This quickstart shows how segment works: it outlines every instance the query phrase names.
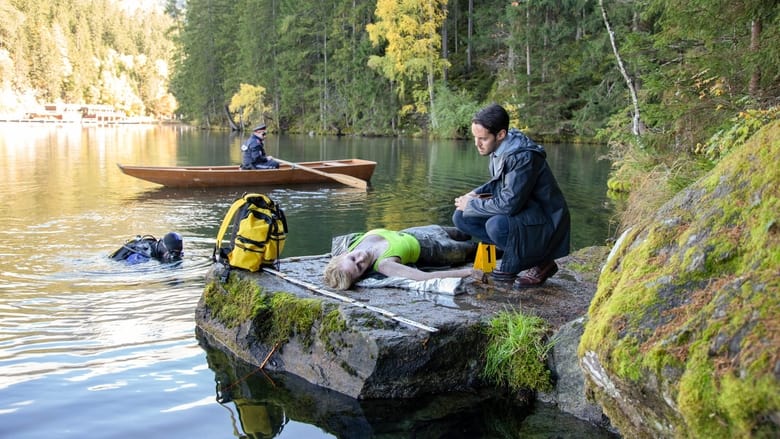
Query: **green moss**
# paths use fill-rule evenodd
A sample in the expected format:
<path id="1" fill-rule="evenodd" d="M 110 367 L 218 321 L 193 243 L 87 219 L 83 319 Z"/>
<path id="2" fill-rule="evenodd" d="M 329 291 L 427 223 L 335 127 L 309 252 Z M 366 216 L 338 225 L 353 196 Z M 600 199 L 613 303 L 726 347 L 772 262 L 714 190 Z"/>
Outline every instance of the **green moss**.
<path id="1" fill-rule="evenodd" d="M 599 279 L 597 290 L 591 302 L 589 309 L 589 313 L 598 313 L 602 308 L 600 306 L 611 298 L 614 286 L 620 277 L 618 272 L 618 268 L 622 262 L 622 256 L 627 250 L 627 246 L 635 239 L 638 234 L 638 229 L 633 229 L 626 232 L 624 238 L 616 244 L 617 248 L 614 256 L 606 261 L 604 269 Z M 603 334 L 605 328 L 592 329 Z M 594 324 L 589 327 L 594 328 Z"/>
<path id="2" fill-rule="evenodd" d="M 639 345 L 636 339 L 632 337 L 626 337 L 619 340 L 614 352 L 618 355 L 613 364 L 615 368 L 616 372 L 619 376 L 633 380 L 639 380 L 641 376 L 641 362 L 636 360 L 640 358 Z"/>
<path id="3" fill-rule="evenodd" d="M 778 273 L 780 265 L 780 176 L 775 163 L 780 154 L 780 125 L 779 121 L 767 126 L 742 147 L 733 150 L 711 173 L 665 205 L 655 218 L 638 220 L 607 264 L 588 312 L 589 318 L 579 349 L 581 357 L 587 351 L 595 351 L 606 368 L 617 377 L 641 387 L 648 374 L 681 378 L 666 384 L 686 423 L 674 427 L 684 435 L 703 437 L 768 436 L 772 429 L 768 414 L 780 410 L 780 385 L 774 375 L 774 368 L 780 359 L 777 347 L 780 343 L 780 306 Z M 667 370 L 677 371 L 667 375 L 661 375 Z"/>
<path id="4" fill-rule="evenodd" d="M 769 421 L 769 417 L 773 415 L 773 408 L 780 407 L 780 395 L 777 391 L 777 382 L 773 377 L 765 375 L 757 377 L 752 376 L 744 378 L 740 378 L 733 374 L 729 374 L 720 380 L 720 392 L 718 396 L 718 405 L 722 408 L 730 428 L 729 437 L 778 437 L 780 433 Z M 746 387 L 753 390 L 749 392 L 745 392 Z"/>
<path id="5" fill-rule="evenodd" d="M 320 338 L 323 342 L 326 350 L 333 353 L 338 346 L 334 346 L 331 334 L 344 332 L 348 329 L 347 324 L 341 315 L 339 309 L 334 309 L 326 314 L 323 320 L 320 331 Z"/>
<path id="6" fill-rule="evenodd" d="M 653 346 L 649 352 L 642 354 L 646 357 L 644 363 L 653 369 L 656 374 L 660 376 L 664 373 L 665 368 L 670 367 L 677 369 L 683 366 L 683 364 L 679 359 L 677 354 L 669 350 L 664 346 Z M 684 341 L 678 341 L 680 340 L 684 340 L 688 333 L 684 332 L 681 338 L 676 340 L 670 348 L 687 343 Z"/>
<path id="7" fill-rule="evenodd" d="M 769 421 L 769 417 L 780 408 L 780 394 L 777 381 L 773 374 L 765 372 L 774 368 L 774 361 L 770 361 L 771 354 L 765 351 L 752 362 L 748 361 L 747 370 L 732 369 L 723 360 L 723 355 L 712 355 L 710 343 L 699 343 L 693 348 L 686 364 L 686 371 L 680 380 L 678 401 L 679 409 L 684 417 L 688 430 L 698 437 L 777 437 L 778 433 L 776 427 Z"/>
<path id="8" fill-rule="evenodd" d="M 213 318 L 229 328 L 233 328 L 253 318 L 264 305 L 265 298 L 259 285 L 248 279 L 241 279 L 232 274 L 227 283 L 222 284 L 215 279 L 207 285 L 204 291 L 204 303 L 211 310 Z"/>
<path id="9" fill-rule="evenodd" d="M 689 357 L 686 370 L 679 383 L 679 394 L 677 403 L 689 430 L 697 432 L 696 437 L 732 437 L 727 432 L 727 426 L 723 425 L 724 418 L 717 406 L 717 390 L 713 381 L 714 371 L 713 365 L 701 356 L 701 352 L 697 349 L 694 354 Z"/>
<path id="10" fill-rule="evenodd" d="M 342 361 L 340 364 L 342 369 L 352 376 L 358 376 L 358 375 L 357 371 L 346 362 Z"/>
<path id="11" fill-rule="evenodd" d="M 299 337 L 304 348 L 310 346 L 313 341 L 312 336 L 319 322 L 320 338 L 326 345 L 326 349 L 332 351 L 336 349 L 331 343 L 331 334 L 347 330 L 347 325 L 337 308 L 327 312 L 328 306 L 318 299 L 310 298 L 301 298 L 290 293 L 278 292 L 267 295 L 252 277 L 243 278 L 232 273 L 227 283 L 223 284 L 215 280 L 207 285 L 204 292 L 204 303 L 211 311 L 213 318 L 229 328 L 234 328 L 244 323 L 253 322 L 259 339 L 272 346 L 287 343 L 291 337 Z"/>
<path id="12" fill-rule="evenodd" d="M 316 321 L 322 314 L 323 305 L 322 301 L 317 299 L 301 298 L 289 293 L 278 292 L 271 295 L 267 306 L 256 317 L 255 322 L 264 341 L 272 345 L 286 343 L 291 338 L 297 336 L 305 348 L 312 344 L 312 330 Z"/>
<path id="13" fill-rule="evenodd" d="M 609 191 L 616 193 L 621 193 L 630 192 L 631 188 L 631 182 L 627 180 L 622 180 L 617 177 L 613 177 L 609 178 L 607 182 L 607 187 Z"/>
<path id="14" fill-rule="evenodd" d="M 551 389 L 550 373 L 546 366 L 545 360 L 549 351 L 553 345 L 553 341 L 546 341 L 547 325 L 545 321 L 539 317 L 506 311 L 498 314 L 490 321 L 486 329 L 489 340 L 486 349 L 486 363 L 483 376 L 499 385 L 504 385 L 514 390 L 528 389 L 533 390 L 547 390 Z"/>

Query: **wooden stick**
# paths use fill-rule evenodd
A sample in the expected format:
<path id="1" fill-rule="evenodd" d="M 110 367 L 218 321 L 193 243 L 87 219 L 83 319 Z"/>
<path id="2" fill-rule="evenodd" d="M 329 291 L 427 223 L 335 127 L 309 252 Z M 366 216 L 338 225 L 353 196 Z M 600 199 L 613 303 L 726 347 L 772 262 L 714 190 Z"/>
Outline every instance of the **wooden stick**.
<path id="1" fill-rule="evenodd" d="M 323 253 L 325 254 L 317 255 L 292 256 L 291 257 L 283 258 L 278 261 L 282 262 L 294 262 L 312 260 L 318 259 L 327 258 L 331 257 L 331 253 Z"/>
<path id="2" fill-rule="evenodd" d="M 267 363 L 274 352 L 275 352 L 279 345 L 278 341 L 272 348 L 270 352 L 267 355 L 259 367 L 259 369 L 263 369 Z"/>
<path id="3" fill-rule="evenodd" d="M 264 266 L 262 270 L 273 274 L 289 282 L 303 287 L 312 291 L 337 300 L 362 308 L 373 311 L 397 321 L 429 332 L 438 332 L 437 328 L 429 326 L 423 324 L 398 315 L 390 311 L 377 307 L 365 304 L 348 297 L 318 287 L 312 284 L 289 276 L 276 270 Z"/>
<path id="4" fill-rule="evenodd" d="M 295 163 L 282 160 L 276 157 L 272 158 L 283 164 L 309 172 L 334 180 L 345 185 L 351 186 L 359 189 L 366 190 L 369 184 L 364 180 L 344 174 L 338 173 L 331 173 L 322 171 Z"/>
<path id="5" fill-rule="evenodd" d="M 263 372 L 263 373 L 271 382 L 275 386 L 272 379 L 271 381 L 265 372 L 262 370 L 270 359 L 272 355 L 277 349 L 280 343 L 278 341 L 272 348 L 263 361 L 256 369 L 234 382 L 224 389 L 223 388 L 221 392 L 228 391 L 241 382 L 245 380 L 250 376 L 259 371 Z M 219 394 L 218 396 L 218 403 L 219 401 Z"/>

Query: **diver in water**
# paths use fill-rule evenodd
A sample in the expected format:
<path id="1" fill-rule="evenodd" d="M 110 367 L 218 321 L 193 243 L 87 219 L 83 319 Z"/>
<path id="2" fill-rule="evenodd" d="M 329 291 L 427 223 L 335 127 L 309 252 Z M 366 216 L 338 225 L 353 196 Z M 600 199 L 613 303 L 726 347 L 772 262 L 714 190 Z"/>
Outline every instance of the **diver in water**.
<path id="1" fill-rule="evenodd" d="M 129 265 L 133 265 L 146 262 L 151 259 L 155 259 L 163 263 L 170 263 L 180 261 L 183 255 L 183 240 L 180 234 L 173 232 L 169 232 L 161 239 L 157 239 L 151 235 L 139 235 L 127 241 L 118 249 L 109 255 L 111 259 L 124 262 Z"/>

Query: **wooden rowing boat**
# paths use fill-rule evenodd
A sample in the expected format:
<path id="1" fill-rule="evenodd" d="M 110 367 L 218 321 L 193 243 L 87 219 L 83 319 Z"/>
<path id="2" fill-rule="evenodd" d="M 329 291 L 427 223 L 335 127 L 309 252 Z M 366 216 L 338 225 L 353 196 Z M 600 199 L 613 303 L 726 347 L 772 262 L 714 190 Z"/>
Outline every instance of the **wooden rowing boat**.
<path id="1" fill-rule="evenodd" d="M 306 170 L 289 164 L 283 164 L 277 169 L 253 170 L 241 170 L 238 165 L 228 166 L 194 166 L 172 167 L 117 165 L 124 174 L 168 187 L 191 188 L 225 187 L 234 186 L 265 185 L 286 185 L 320 183 L 333 183 L 334 179 L 319 174 L 323 172 L 336 175 L 346 175 L 363 180 L 369 181 L 376 166 L 376 162 L 359 159 L 346 159 L 310 162 L 300 162 L 299 165 L 310 169 Z M 320 171 L 314 174 L 311 169 Z"/>

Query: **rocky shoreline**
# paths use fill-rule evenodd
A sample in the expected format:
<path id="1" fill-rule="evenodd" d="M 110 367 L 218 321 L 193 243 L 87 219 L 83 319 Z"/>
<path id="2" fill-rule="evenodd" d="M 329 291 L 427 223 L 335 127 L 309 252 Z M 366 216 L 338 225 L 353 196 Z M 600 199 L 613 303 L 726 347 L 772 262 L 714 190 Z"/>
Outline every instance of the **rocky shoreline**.
<path id="1" fill-rule="evenodd" d="M 533 398 L 601 427 L 609 425 L 599 407 L 585 398 L 584 379 L 575 354 L 583 328 L 583 318 L 595 292 L 599 267 L 609 249 L 595 246 L 559 260 L 560 271 L 543 286 L 520 291 L 512 290 L 511 285 L 467 279 L 462 294 L 452 296 L 395 288 L 358 288 L 337 294 L 342 300 L 328 296 L 319 278 L 328 256 L 289 258 L 282 261 L 280 271 L 284 276 L 267 273 L 250 273 L 234 270 L 230 281 L 242 289 L 254 284 L 267 295 L 292 295 L 310 305 L 316 302 L 318 316 L 307 328 L 297 327 L 285 342 L 274 344 L 262 339 L 271 329 L 257 318 L 227 324 L 216 317 L 205 293 L 197 307 L 196 320 L 199 330 L 206 333 L 212 344 L 250 364 L 263 366 L 264 370 L 291 373 L 313 384 L 359 400 L 418 397 L 452 392 L 491 389 L 492 385 L 483 379 L 485 335 L 483 329 L 486 321 L 501 311 L 518 311 L 543 318 L 549 325 L 551 338 L 557 340 L 547 360 L 554 386 L 550 392 L 520 392 L 516 397 L 518 404 L 533 402 Z M 215 264 L 207 277 L 207 283 L 224 295 L 230 287 L 221 283 L 223 266 Z"/>

